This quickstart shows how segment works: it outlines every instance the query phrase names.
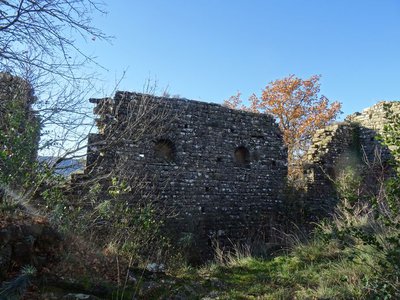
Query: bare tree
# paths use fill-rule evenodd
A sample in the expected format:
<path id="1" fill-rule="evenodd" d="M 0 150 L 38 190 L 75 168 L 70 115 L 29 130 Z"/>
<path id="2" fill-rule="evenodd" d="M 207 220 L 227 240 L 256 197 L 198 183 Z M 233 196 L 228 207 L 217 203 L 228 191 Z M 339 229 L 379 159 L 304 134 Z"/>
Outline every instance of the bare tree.
<path id="1" fill-rule="evenodd" d="M 9 73 L 23 78 L 33 86 L 37 100 L 35 104 L 35 109 L 40 116 L 42 135 L 39 150 L 47 149 L 47 155 L 63 156 L 67 153 L 72 153 L 73 149 L 80 148 L 88 133 L 93 126 L 93 118 L 87 100 L 94 91 L 96 80 L 99 76 L 90 71 L 90 67 L 100 67 L 93 58 L 82 51 L 77 45 L 81 42 L 108 40 L 108 36 L 92 25 L 92 18 L 95 13 L 105 14 L 104 3 L 91 0 L 0 0 L 0 71 Z"/>
<path id="2" fill-rule="evenodd" d="M 89 0 L 1 0 L 0 5 L 0 67 L 4 70 L 19 74 L 22 71 L 35 69 L 45 73 L 57 75 L 69 79 L 76 79 L 75 69 L 80 68 L 82 64 L 93 59 L 81 51 L 76 44 L 76 39 L 81 38 L 85 40 L 92 39 L 107 39 L 106 35 L 91 25 L 91 16 L 94 11 L 103 13 L 102 4 Z"/>

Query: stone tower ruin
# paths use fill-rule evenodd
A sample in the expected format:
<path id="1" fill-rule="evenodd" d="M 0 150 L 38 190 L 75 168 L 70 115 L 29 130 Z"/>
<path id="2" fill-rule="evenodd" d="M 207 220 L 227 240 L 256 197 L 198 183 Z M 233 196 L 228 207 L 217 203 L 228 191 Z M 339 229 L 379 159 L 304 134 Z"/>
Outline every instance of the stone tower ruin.
<path id="1" fill-rule="evenodd" d="M 87 161 L 86 176 L 92 177 L 111 173 L 117 169 L 123 170 L 129 180 L 140 182 L 140 187 L 126 196 L 127 201 L 137 201 L 138 197 L 147 197 L 168 213 L 167 228 L 177 240 L 188 234 L 193 235 L 196 245 L 200 249 L 208 249 L 214 240 L 230 243 L 243 242 L 259 234 L 265 234 L 277 218 L 283 199 L 283 193 L 287 171 L 287 150 L 283 143 L 282 135 L 272 116 L 229 109 L 220 105 L 183 99 L 172 99 L 128 92 L 117 92 L 113 99 L 90 99 L 96 106 L 95 111 L 99 117 L 97 121 L 99 133 L 90 135 Z M 140 196 L 135 195 L 141 189 Z"/>

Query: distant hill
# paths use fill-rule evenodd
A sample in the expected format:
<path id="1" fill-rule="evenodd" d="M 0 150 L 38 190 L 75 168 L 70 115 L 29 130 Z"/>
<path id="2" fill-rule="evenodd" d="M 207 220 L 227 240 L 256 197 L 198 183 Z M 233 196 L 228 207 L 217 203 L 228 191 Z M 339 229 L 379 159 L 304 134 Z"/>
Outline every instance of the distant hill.
<path id="1" fill-rule="evenodd" d="M 81 159 L 80 160 L 76 159 L 66 159 L 59 163 L 55 168 L 55 173 L 61 175 L 65 176 L 69 176 L 71 174 L 79 171 L 83 171 L 85 167 L 85 160 Z M 46 156 L 38 156 L 38 161 L 42 163 L 54 164 L 54 162 L 58 160 L 58 157 Z"/>

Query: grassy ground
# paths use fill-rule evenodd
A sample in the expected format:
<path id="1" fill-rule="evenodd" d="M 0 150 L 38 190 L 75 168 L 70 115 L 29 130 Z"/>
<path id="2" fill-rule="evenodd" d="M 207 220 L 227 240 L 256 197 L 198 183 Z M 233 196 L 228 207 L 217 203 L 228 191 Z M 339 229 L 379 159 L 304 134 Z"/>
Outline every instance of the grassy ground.
<path id="1" fill-rule="evenodd" d="M 363 246 L 359 249 L 344 247 L 333 241 L 328 242 L 316 239 L 309 243 L 296 246 L 290 253 L 266 260 L 262 258 L 229 256 L 225 264 L 217 263 L 208 265 L 196 270 L 187 270 L 179 275 L 187 286 L 185 290 L 193 290 L 192 294 L 186 293 L 187 298 L 232 299 L 365 299 L 369 293 L 366 283 L 373 275 L 373 250 Z"/>
<path id="2" fill-rule="evenodd" d="M 265 260 L 249 257 L 231 261 L 226 265 L 215 265 L 205 269 L 200 272 L 202 278 L 207 277 L 216 278 L 225 284 L 218 295 L 222 299 L 307 299 L 344 299 L 355 298 L 364 299 L 366 291 L 362 291 L 362 281 L 366 274 L 371 272 L 365 264 L 353 259 L 347 251 L 339 250 L 336 245 L 311 243 L 310 245 L 302 245 L 289 254 L 276 257 L 270 260 Z"/>

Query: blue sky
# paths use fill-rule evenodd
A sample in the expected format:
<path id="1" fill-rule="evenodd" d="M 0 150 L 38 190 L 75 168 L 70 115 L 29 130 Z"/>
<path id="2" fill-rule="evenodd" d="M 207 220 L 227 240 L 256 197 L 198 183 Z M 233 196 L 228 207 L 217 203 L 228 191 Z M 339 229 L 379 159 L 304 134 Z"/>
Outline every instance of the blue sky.
<path id="1" fill-rule="evenodd" d="M 158 93 L 166 89 L 172 95 L 177 94 L 187 98 L 219 103 L 240 91 L 245 99 L 253 93 L 258 94 L 271 81 L 293 74 L 303 78 L 316 74 L 322 75 L 321 92 L 330 99 L 342 102 L 345 115 L 363 109 L 381 100 L 400 100 L 400 0 L 345 0 L 250 0 L 246 1 L 232 0 L 155 0 L 131 1 L 113 0 L 107 4 L 108 15 L 95 17 L 93 24 L 114 37 L 112 44 L 91 40 L 86 47 L 108 71 L 104 74 L 105 90 L 110 91 L 125 69 L 127 73 L 119 88 L 120 90 L 141 91 L 146 80 L 157 81 Z"/>

